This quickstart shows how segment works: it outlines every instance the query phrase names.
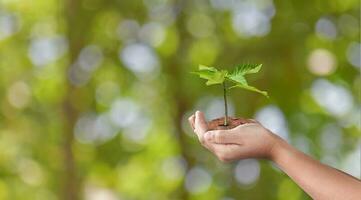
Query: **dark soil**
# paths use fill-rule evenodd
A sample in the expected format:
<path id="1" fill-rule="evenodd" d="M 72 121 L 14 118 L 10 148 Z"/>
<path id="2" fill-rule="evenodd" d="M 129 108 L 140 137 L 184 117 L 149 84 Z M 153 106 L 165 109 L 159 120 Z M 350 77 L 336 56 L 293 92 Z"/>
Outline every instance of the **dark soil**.
<path id="1" fill-rule="evenodd" d="M 220 117 L 222 118 L 219 118 L 212 120 L 208 122 L 208 130 L 226 130 L 231 129 L 243 124 L 248 123 L 253 123 L 255 122 L 249 119 L 239 118 L 228 117 L 228 125 L 226 126 L 224 126 L 224 117 Z"/>

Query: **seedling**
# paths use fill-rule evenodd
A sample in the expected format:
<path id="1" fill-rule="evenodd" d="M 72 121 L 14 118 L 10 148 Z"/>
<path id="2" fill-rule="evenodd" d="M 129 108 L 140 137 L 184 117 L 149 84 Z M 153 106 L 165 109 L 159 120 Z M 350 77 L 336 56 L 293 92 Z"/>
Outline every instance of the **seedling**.
<path id="1" fill-rule="evenodd" d="M 201 78 L 207 80 L 206 85 L 214 85 L 219 84 L 223 86 L 224 108 L 224 117 L 213 120 L 209 123 L 209 129 L 230 129 L 242 124 L 252 122 L 246 119 L 229 117 L 228 114 L 228 110 L 227 95 L 228 91 L 235 88 L 239 88 L 251 91 L 256 92 L 265 96 L 268 98 L 267 92 L 258 89 L 252 86 L 248 85 L 245 75 L 249 74 L 253 74 L 259 72 L 263 64 L 241 64 L 237 66 L 231 73 L 226 70 L 219 70 L 213 67 L 203 66 L 205 65 L 199 65 L 199 70 L 191 73 L 198 75 Z M 233 84 L 228 87 L 229 83 Z"/>

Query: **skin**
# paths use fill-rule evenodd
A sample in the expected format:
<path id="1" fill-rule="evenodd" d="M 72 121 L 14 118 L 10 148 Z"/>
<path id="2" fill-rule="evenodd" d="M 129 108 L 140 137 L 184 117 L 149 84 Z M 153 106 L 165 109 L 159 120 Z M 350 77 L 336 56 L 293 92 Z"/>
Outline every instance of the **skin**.
<path id="1" fill-rule="evenodd" d="M 208 131 L 206 120 L 202 112 L 198 111 L 188 119 L 201 144 L 215 155 L 220 160 L 224 162 L 228 162 L 248 158 L 260 158 L 267 159 L 275 163 L 311 197 L 316 200 L 361 200 L 361 181 L 358 179 L 329 166 L 325 165 L 296 149 L 290 145 L 285 141 L 269 130 L 265 128 L 258 122 L 254 120 L 254 123 L 244 124 L 229 130 L 220 130 Z"/>

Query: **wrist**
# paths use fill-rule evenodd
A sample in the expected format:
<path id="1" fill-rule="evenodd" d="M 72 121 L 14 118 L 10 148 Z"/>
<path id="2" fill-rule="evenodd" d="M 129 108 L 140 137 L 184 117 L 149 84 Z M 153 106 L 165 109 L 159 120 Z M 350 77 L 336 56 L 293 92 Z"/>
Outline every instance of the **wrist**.
<path id="1" fill-rule="evenodd" d="M 275 135 L 274 143 L 271 149 L 270 154 L 270 160 L 277 164 L 279 164 L 282 159 L 283 155 L 287 152 L 289 152 L 289 148 L 290 148 L 289 144 L 281 138 Z"/>

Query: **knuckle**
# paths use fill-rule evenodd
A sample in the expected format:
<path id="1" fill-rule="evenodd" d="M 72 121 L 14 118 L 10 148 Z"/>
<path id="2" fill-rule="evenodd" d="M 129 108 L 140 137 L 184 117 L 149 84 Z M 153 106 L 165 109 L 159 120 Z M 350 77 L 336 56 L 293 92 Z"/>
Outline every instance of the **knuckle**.
<path id="1" fill-rule="evenodd" d="M 208 143 L 207 144 L 206 142 L 202 144 L 203 147 L 209 150 L 211 150 L 211 149 Z"/>
<path id="2" fill-rule="evenodd" d="M 199 137 L 199 140 L 202 145 L 205 145 L 206 143 L 205 139 L 203 138 L 205 137 Z"/>
<path id="3" fill-rule="evenodd" d="M 193 122 L 194 120 L 194 116 L 193 115 L 189 117 L 188 120 L 189 122 Z"/>
<path id="4" fill-rule="evenodd" d="M 229 160 L 223 157 L 219 157 L 218 159 L 222 162 L 225 163 L 229 162 L 227 161 Z"/>
<path id="5" fill-rule="evenodd" d="M 200 143 L 203 145 L 205 145 L 205 143 L 204 139 L 200 139 Z"/>
<path id="6" fill-rule="evenodd" d="M 222 151 L 221 153 L 220 151 L 219 157 L 218 157 L 220 161 L 225 162 L 223 163 L 228 163 L 234 160 L 233 154 L 229 153 L 231 152 L 226 151 Z"/>
<path id="7" fill-rule="evenodd" d="M 228 162 L 229 160 L 228 156 L 224 153 L 218 153 L 217 158 L 218 156 L 218 159 L 222 162 Z"/>

